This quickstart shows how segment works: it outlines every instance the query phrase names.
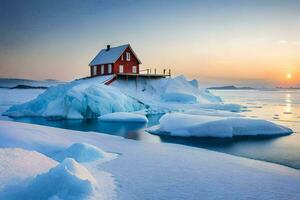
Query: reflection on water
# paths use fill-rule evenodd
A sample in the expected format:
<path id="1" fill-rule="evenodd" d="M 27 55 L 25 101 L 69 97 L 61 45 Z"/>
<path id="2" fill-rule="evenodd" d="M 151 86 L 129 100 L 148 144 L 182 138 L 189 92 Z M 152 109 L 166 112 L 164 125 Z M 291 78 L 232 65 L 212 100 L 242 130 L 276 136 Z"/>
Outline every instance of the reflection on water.
<path id="1" fill-rule="evenodd" d="M 35 124 L 48 126 L 67 129 L 82 131 L 87 131 L 85 132 L 91 131 L 103 133 L 120 136 L 129 139 L 139 140 L 143 141 L 154 142 L 161 142 L 159 137 L 148 133 L 143 130 L 148 125 L 144 123 L 122 122 L 104 122 L 96 119 L 90 120 L 48 120 L 44 118 L 37 117 L 33 118 L 25 117 L 23 118 L 19 118 L 13 119 L 16 121 Z M 158 120 L 162 115 L 151 115 L 147 116 L 150 124 L 157 124 Z"/>
<path id="2" fill-rule="evenodd" d="M 219 142 L 196 142 L 199 147 L 203 147 L 209 149 L 246 157 L 268 161 L 300 169 L 300 94 L 300 90 L 286 90 L 264 91 L 255 90 L 233 91 L 215 91 L 213 93 L 222 97 L 225 102 L 236 103 L 251 107 L 248 112 L 243 113 L 248 117 L 255 116 L 264 119 L 292 128 L 295 133 L 293 135 L 271 138 L 236 138 L 231 141 L 229 141 L 225 144 L 223 143 L 219 145 Z"/>

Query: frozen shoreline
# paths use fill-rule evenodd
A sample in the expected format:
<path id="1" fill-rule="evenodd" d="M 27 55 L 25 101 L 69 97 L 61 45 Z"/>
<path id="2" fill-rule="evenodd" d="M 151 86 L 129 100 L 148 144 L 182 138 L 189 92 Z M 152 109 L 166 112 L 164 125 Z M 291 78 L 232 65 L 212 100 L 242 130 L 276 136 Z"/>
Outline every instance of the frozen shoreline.
<path id="1" fill-rule="evenodd" d="M 54 152 L 67 147 L 74 143 L 83 142 L 96 146 L 107 152 L 113 152 L 119 154 L 118 158 L 102 164 L 96 168 L 89 168 L 92 174 L 98 170 L 107 172 L 113 175 L 116 182 L 116 195 L 118 199 L 192 199 L 196 196 L 200 196 L 204 199 L 214 199 L 218 198 L 227 199 L 244 199 L 248 198 L 257 199 L 300 199 L 300 171 L 274 164 L 243 158 L 233 156 L 202 149 L 173 144 L 159 144 L 147 143 L 125 139 L 115 136 L 111 136 L 97 133 L 88 133 L 14 122 L 4 121 L 0 121 L 0 147 L 17 147 L 37 151 L 47 156 L 51 156 Z M 176 193 L 172 190 L 176 187 Z"/>

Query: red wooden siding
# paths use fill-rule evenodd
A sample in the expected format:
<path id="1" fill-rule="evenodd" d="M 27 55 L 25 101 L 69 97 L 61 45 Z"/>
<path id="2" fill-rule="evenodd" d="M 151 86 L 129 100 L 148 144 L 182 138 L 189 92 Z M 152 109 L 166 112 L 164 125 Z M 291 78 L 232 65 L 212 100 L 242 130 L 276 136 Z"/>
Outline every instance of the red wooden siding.
<path id="1" fill-rule="evenodd" d="M 136 66 L 137 68 L 137 73 L 139 73 L 139 64 L 137 59 L 131 51 L 129 47 L 123 52 L 123 53 L 118 60 L 114 63 L 113 72 L 115 73 L 119 73 L 119 66 L 122 65 L 124 66 L 124 73 L 133 73 L 132 70 L 132 66 Z M 129 52 L 130 54 L 130 61 L 127 61 L 126 58 L 126 52 Z M 122 61 L 122 57 L 123 55 L 123 59 Z"/>

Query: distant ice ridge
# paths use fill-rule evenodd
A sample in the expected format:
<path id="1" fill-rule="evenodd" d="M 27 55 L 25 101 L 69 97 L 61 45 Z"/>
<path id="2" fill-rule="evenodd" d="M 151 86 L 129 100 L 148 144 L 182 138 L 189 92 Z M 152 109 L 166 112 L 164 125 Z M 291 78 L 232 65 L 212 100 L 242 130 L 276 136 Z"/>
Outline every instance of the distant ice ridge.
<path id="1" fill-rule="evenodd" d="M 286 127 L 264 120 L 233 116 L 227 115 L 227 116 L 222 113 L 216 113 L 215 117 L 211 112 L 210 116 L 206 114 L 204 115 L 191 114 L 179 113 L 173 113 L 169 114 L 165 114 L 160 120 L 160 123 L 158 129 L 150 129 L 150 132 L 153 132 L 157 134 L 165 134 L 173 136 L 188 137 L 218 137 L 222 138 L 238 136 L 246 136 L 269 135 L 281 135 L 290 134 L 294 131 Z"/>
<path id="2" fill-rule="evenodd" d="M 56 80 L 47 79 L 49 80 L 31 80 L 25 79 L 7 78 L 0 78 L 0 87 L 9 88 L 15 87 L 19 85 L 31 86 L 34 87 L 48 87 L 55 86 L 59 84 L 64 83 Z"/>
<path id="3" fill-rule="evenodd" d="M 188 81 L 184 76 L 179 76 L 175 78 L 155 79 L 140 78 L 136 81 L 132 80 L 115 80 L 113 84 L 108 86 L 102 83 L 109 79 L 113 76 L 102 76 L 94 78 L 74 81 L 69 83 L 50 88 L 35 99 L 29 102 L 22 104 L 13 106 L 4 113 L 4 115 L 15 117 L 21 117 L 25 116 L 36 117 L 42 117 L 58 119 L 73 119 L 96 118 L 102 115 L 117 112 L 132 112 L 147 108 L 147 113 L 162 113 L 172 111 L 179 111 L 191 109 L 211 109 L 235 111 L 239 111 L 241 107 L 235 104 L 223 104 L 220 98 L 209 93 L 209 91 L 199 89 L 197 80 Z"/>

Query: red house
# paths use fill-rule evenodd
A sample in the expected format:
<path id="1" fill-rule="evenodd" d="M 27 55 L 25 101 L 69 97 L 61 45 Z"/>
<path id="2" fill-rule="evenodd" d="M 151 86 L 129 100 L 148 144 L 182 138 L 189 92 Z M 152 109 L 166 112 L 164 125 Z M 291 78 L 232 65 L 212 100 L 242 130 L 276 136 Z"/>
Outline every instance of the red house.
<path id="1" fill-rule="evenodd" d="M 124 45 L 115 47 L 111 47 L 108 44 L 106 49 L 102 49 L 90 63 L 89 65 L 90 67 L 91 76 L 107 75 L 112 74 L 139 74 L 139 64 L 142 64 L 141 63 L 129 44 Z"/>

